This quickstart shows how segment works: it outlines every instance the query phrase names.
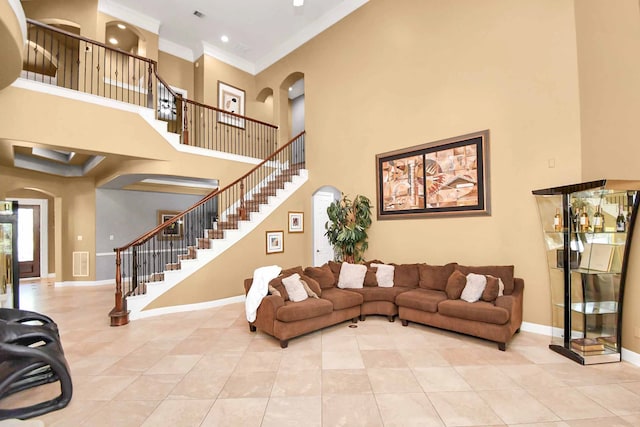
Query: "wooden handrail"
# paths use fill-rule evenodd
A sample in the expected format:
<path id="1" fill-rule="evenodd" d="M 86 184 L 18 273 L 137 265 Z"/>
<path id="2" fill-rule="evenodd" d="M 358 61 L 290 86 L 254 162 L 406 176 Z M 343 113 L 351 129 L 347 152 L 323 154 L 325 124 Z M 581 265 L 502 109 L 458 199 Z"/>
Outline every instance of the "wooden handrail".
<path id="1" fill-rule="evenodd" d="M 187 99 L 182 99 L 187 103 L 204 108 L 211 109 L 229 116 L 237 117 L 237 118 L 250 121 L 266 126 L 276 129 L 278 128 L 278 126 L 255 119 L 244 116 L 234 113 L 229 112 L 215 107 L 200 103 L 199 102 Z"/>
<path id="2" fill-rule="evenodd" d="M 288 142 L 273 153 L 249 171 L 222 189 L 218 189 L 214 190 L 199 201 L 184 211 L 178 214 L 141 236 L 129 243 L 119 248 L 114 248 L 114 251 L 119 252 L 123 252 L 133 246 L 145 243 L 163 229 L 174 223 L 189 213 L 208 201 L 244 180 L 255 171 L 263 166 L 278 154 L 289 146 L 307 132 L 302 131 Z"/>
<path id="3" fill-rule="evenodd" d="M 122 49 L 114 48 L 103 43 L 60 29 L 43 23 L 29 18 L 26 19 L 27 22 L 36 26 L 45 28 L 48 30 L 86 42 L 95 45 L 99 46 L 111 51 L 135 58 L 139 60 L 153 64 L 157 64 L 157 62 L 151 59 L 136 55 L 129 52 L 123 51 Z"/>

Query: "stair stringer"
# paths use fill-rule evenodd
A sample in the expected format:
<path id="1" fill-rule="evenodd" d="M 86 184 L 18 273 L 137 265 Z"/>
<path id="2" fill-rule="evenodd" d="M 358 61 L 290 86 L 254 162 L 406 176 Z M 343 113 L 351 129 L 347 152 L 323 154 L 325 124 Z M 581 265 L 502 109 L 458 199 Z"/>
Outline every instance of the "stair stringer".
<path id="1" fill-rule="evenodd" d="M 146 283 L 146 294 L 127 297 L 127 308 L 129 312 L 129 319 L 134 320 L 164 314 L 189 310 L 193 310 L 195 306 L 201 306 L 203 309 L 221 304 L 215 301 L 205 303 L 166 307 L 144 311 L 147 306 L 160 296 L 211 262 L 251 232 L 308 181 L 308 173 L 307 169 L 301 169 L 298 175 L 292 176 L 291 181 L 285 183 L 284 188 L 278 190 L 276 196 L 270 196 L 267 204 L 261 204 L 259 212 L 251 212 L 247 221 L 240 221 L 237 229 L 231 229 L 225 230 L 225 237 L 221 239 L 211 239 L 211 249 L 197 249 L 197 259 L 180 260 L 181 266 L 180 270 L 170 270 L 164 272 L 164 281 Z"/>

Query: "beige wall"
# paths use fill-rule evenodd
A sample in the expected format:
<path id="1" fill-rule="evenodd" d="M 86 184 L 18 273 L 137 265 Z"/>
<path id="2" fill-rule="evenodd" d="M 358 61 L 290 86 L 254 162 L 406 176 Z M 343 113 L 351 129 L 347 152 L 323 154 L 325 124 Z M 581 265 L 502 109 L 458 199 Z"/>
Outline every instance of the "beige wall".
<path id="1" fill-rule="evenodd" d="M 375 154 L 490 128 L 490 176 L 492 216 L 486 217 L 373 221 L 368 257 L 392 262 L 424 261 L 433 264 L 455 261 L 466 264 L 515 264 L 517 275 L 526 279 L 525 321 L 550 325 L 548 276 L 537 211 L 531 190 L 580 180 L 580 156 L 579 98 L 573 1 L 568 0 L 520 1 L 500 0 L 486 1 L 460 0 L 455 2 L 374 0 L 257 76 L 258 86 L 276 87 L 292 72 L 299 71 L 305 74 L 306 148 L 310 179 L 307 196 L 322 185 L 332 185 L 352 196 L 360 192 L 375 201 Z M 303 263 L 311 263 L 310 250 L 305 250 Z M 555 168 L 548 168 L 549 158 L 555 161 Z"/>
<path id="2" fill-rule="evenodd" d="M 65 178 L 0 166 L 0 200 L 9 197 L 20 197 L 21 192 L 25 189 L 32 189 L 48 195 L 49 200 L 54 199 L 49 208 L 55 217 L 48 222 L 55 221 L 55 229 L 49 229 L 50 235 L 54 235 L 54 251 L 53 264 L 49 264 L 50 271 L 56 271 L 56 281 L 95 281 L 95 272 L 91 266 L 95 266 L 95 186 L 92 178 Z M 73 251 L 88 251 L 90 258 L 90 276 L 73 278 L 72 273 L 72 255 Z M 78 236 L 82 236 L 82 240 L 78 240 Z M 53 262 L 51 256 L 48 262 Z"/>
<path id="3" fill-rule="evenodd" d="M 640 86 L 637 81 L 640 73 L 640 24 L 640 8 L 637 0 L 620 0 L 615 2 L 615 7 L 610 3 L 593 0 L 575 1 L 576 29 L 580 87 L 580 98 L 583 180 L 587 181 L 601 178 L 637 180 L 640 149 L 636 141 L 640 130 L 638 115 L 640 108 Z M 640 353 L 640 311 L 636 310 L 640 302 L 640 237 L 637 232 L 633 241 L 625 292 L 622 345 L 628 349 Z"/>
<path id="4" fill-rule="evenodd" d="M 306 191 L 299 191 L 285 202 L 250 234 L 222 254 L 213 262 L 202 268 L 151 303 L 145 310 L 183 304 L 189 304 L 214 300 L 236 296 L 244 294 L 243 282 L 245 278 L 251 277 L 254 269 L 267 265 L 279 265 L 283 267 L 289 267 L 299 265 L 304 266 L 302 254 L 309 250 L 311 232 L 299 233 L 287 233 L 289 211 L 310 211 L 310 203 L 306 196 Z M 266 255 L 266 231 L 277 231 L 284 230 L 284 253 Z M 310 221 L 307 216 L 305 226 Z M 301 188 L 307 189 L 308 183 Z"/>
<path id="5" fill-rule="evenodd" d="M 0 46 L 3 46 L 0 50 L 0 63 L 3 64 L 0 68 L 0 90 L 10 84 L 19 77 L 22 66 L 24 47 L 24 41 L 22 32 L 16 14 L 8 1 L 4 0 L 0 2 Z"/>
<path id="6" fill-rule="evenodd" d="M 159 51 L 158 56 L 158 73 L 167 84 L 187 91 L 187 99 L 194 99 L 194 64 L 191 62 L 164 52 Z"/>
<path id="7" fill-rule="evenodd" d="M 104 28 L 101 35 L 97 28 L 98 0 L 40 0 L 36 1 L 21 1 L 26 17 L 40 21 L 52 19 L 62 19 L 74 22 L 79 25 L 81 29 L 80 34 L 85 37 L 96 40 L 104 40 Z"/>

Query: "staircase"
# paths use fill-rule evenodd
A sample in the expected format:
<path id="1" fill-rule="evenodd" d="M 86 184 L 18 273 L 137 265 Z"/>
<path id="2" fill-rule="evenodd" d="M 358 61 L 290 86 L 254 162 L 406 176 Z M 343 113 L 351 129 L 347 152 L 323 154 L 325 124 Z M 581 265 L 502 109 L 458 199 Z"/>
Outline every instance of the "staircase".
<path id="1" fill-rule="evenodd" d="M 154 314 L 143 310 L 155 299 L 213 260 L 254 229 L 303 184 L 307 181 L 307 172 L 304 168 L 304 131 L 242 177 L 223 189 L 213 191 L 198 203 L 125 246 L 116 249 L 116 284 L 115 307 L 110 313 L 112 326 L 124 325 L 131 319 L 139 318 Z"/>

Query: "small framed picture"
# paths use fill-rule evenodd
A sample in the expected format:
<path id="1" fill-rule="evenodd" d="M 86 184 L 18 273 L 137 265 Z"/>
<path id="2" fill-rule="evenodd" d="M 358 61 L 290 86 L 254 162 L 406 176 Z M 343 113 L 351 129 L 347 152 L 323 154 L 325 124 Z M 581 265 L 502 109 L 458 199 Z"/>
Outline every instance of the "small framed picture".
<path id="1" fill-rule="evenodd" d="M 304 232 L 304 216 L 303 212 L 288 212 L 288 233 L 300 233 Z"/>
<path id="2" fill-rule="evenodd" d="M 183 230 L 182 219 L 174 222 L 170 225 L 162 230 L 161 234 L 159 235 L 159 239 L 162 240 L 181 239 L 183 236 Z M 159 210 L 158 213 L 158 225 L 162 224 L 167 221 L 171 219 L 175 216 L 181 212 L 177 211 L 169 211 Z"/>
<path id="3" fill-rule="evenodd" d="M 266 254 L 280 253 L 284 252 L 284 231 L 266 231 Z"/>

